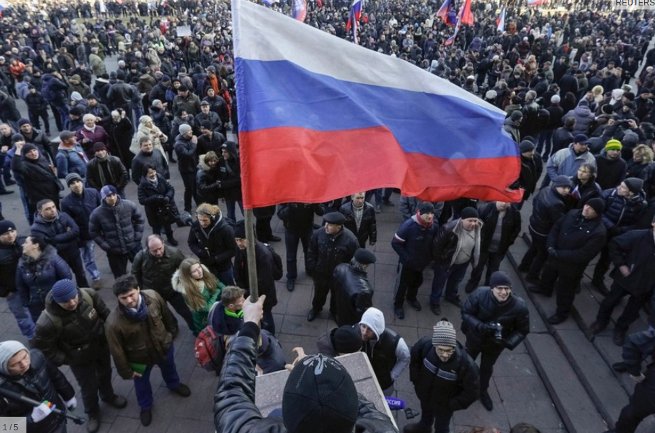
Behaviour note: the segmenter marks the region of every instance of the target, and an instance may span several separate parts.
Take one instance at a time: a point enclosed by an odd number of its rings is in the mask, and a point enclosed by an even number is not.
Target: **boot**
[[[99,411],[94,411],[96,412],[89,412],[88,414],[87,427],[86,425],[87,431],[87,432],[92,433],[94,433],[98,431],[100,426],[100,415]]]

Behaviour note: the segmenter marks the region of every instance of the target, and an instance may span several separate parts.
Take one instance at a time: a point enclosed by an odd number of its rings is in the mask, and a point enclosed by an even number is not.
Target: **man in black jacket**
[[[190,125],[185,123],[179,126],[179,133],[175,138],[174,148],[178,161],[178,168],[185,187],[184,196],[184,210],[191,213],[192,199],[197,200],[196,195],[196,168],[198,164],[198,156],[197,152],[198,138],[194,134]]]
[[[483,406],[490,412],[493,408],[493,403],[488,392],[489,384],[495,362],[505,348],[512,350],[522,342],[529,332],[529,313],[524,300],[512,294],[511,281],[503,271],[497,271],[491,276],[490,287],[480,287],[468,297],[462,308],[462,330],[466,335],[466,350],[474,360],[481,353],[480,376],[480,399]]]
[[[636,380],[638,381],[633,394],[630,398],[630,402],[622,410],[613,430],[609,430],[605,433],[634,433],[642,421],[650,415],[655,413],[655,363],[651,363],[648,368],[645,374],[641,374]]]
[[[506,202],[497,201],[486,204],[479,211],[479,217],[482,222],[481,234],[480,257],[477,266],[472,270],[471,275],[465,289],[466,293],[470,293],[478,286],[483,272],[486,266],[486,275],[484,285],[488,285],[492,273],[498,270],[509,248],[513,244],[521,229],[521,215],[519,210]]]
[[[412,423],[405,426],[403,433],[430,433],[434,424],[434,433],[450,433],[450,422],[454,411],[466,409],[479,397],[479,368],[456,339],[456,332],[452,324],[447,319],[441,319],[433,328],[432,337],[423,337],[411,348],[410,375],[410,381],[414,384],[414,388],[421,405],[421,420],[417,423]]]
[[[557,311],[547,320],[552,324],[558,324],[568,319],[578,285],[588,264],[602,248],[606,240],[606,230],[602,221],[601,216],[604,210],[604,201],[599,198],[593,198],[584,205],[582,210],[576,209],[570,211],[556,222],[550,232],[547,242],[548,253],[549,257],[542,272],[540,286],[528,290],[550,297],[554,289],[557,295]]]
[[[376,258],[373,253],[365,249],[359,247],[356,251],[352,260],[348,264],[344,263],[337,265],[333,274],[333,293],[336,298],[336,311],[335,320],[338,325],[353,325],[360,322],[363,313],[367,309],[372,306],[372,299],[374,291],[367,277],[367,270],[368,266],[376,262]]]
[[[566,176],[561,175],[555,178],[550,186],[541,189],[533,201],[533,210],[529,222],[529,230],[532,241],[528,250],[525,254],[518,268],[521,272],[527,272],[526,281],[533,283],[539,282],[539,274],[547,257],[547,247],[546,243],[548,235],[552,227],[558,219],[566,213],[567,207],[565,200],[571,189],[571,180]]]
[[[20,295],[16,290],[16,272],[19,260],[22,256],[22,246],[25,240],[25,236],[18,236],[15,224],[7,219],[0,221],[0,297],[5,297],[7,302],[7,306],[14,316],[16,320],[21,333],[30,340],[34,337],[35,324],[28,309],[24,306]]]
[[[79,286],[88,288],[88,284],[79,249],[80,239],[80,231],[78,226],[69,214],[63,212],[59,212],[54,202],[48,199],[44,199],[37,203],[38,216],[36,214],[34,223],[31,227],[31,234],[40,236],[49,244],[53,245],[56,249],[59,256],[68,264],[75,275],[76,280]]]
[[[652,277],[655,266],[655,219],[652,220],[652,229],[633,230],[613,238],[609,245],[609,255],[615,266],[612,276],[614,280],[609,293],[601,303],[595,322],[591,325],[591,331],[595,334],[602,332],[609,323],[613,309],[618,305],[625,296],[629,294],[629,300],[623,312],[616,322],[613,339],[614,343],[620,346],[624,344],[625,336],[630,324],[638,318],[640,309],[650,298],[655,287],[655,281]]]
[[[32,433],[45,433],[65,431],[65,419],[62,415],[53,413],[51,409],[56,408],[63,411],[67,408],[72,411],[77,404],[73,388],[64,375],[56,366],[48,361],[39,349],[28,349],[18,341],[9,340],[0,343],[0,382],[4,388],[43,403],[35,407],[30,404],[6,398],[0,398],[0,416],[7,417],[26,417],[27,429]]]
[[[369,402],[357,394],[351,377],[339,362],[323,355],[311,355],[297,361],[287,381],[282,399],[282,419],[262,416],[254,401],[255,389],[257,343],[260,332],[258,324],[261,319],[265,296],[261,296],[256,303],[246,302],[244,306],[244,325],[230,347],[225,359],[220,383],[214,397],[214,419],[216,431],[235,433],[252,433],[260,431],[306,433],[317,432],[317,425],[322,427],[321,431],[336,433],[350,433],[355,430],[379,433],[398,433],[388,416],[380,412]]]
[[[322,309],[331,290],[331,281],[334,270],[339,263],[348,263],[352,258],[358,246],[357,239],[351,231],[344,227],[345,217],[340,212],[332,212],[324,215],[325,225],[313,233],[307,253],[307,273],[312,276],[314,283],[314,296],[312,302],[312,307],[307,316],[307,321],[313,321]],[[333,293],[330,299],[330,312],[334,318],[336,310],[336,300]]]
[[[46,297],[46,308],[37,321],[33,346],[41,350],[48,360],[58,366],[65,364],[69,365],[81,389],[85,412],[88,414],[87,431],[92,433],[98,430],[100,425],[100,412],[98,395],[111,406],[124,409],[128,401],[123,397],[115,394],[111,381],[112,373],[110,354],[104,332],[104,322],[110,312],[98,294],[89,289],[77,287],[73,281],[65,279],[55,283]]]
[[[360,192],[351,195],[351,201],[343,204],[339,210],[346,218],[344,226],[354,233],[357,238],[361,248],[365,248],[367,239],[371,246],[375,245],[377,238],[377,229],[375,208],[369,203],[365,201],[365,192]]]
[[[312,234],[314,215],[322,215],[323,211],[319,205],[299,203],[286,203],[279,206],[277,214],[279,219],[283,222],[285,229],[286,269],[287,290],[292,292],[295,288],[295,281],[297,277],[297,251],[299,243],[301,242],[305,259],[305,269],[307,269],[307,252]]]
[[[105,143],[94,143],[94,155],[96,156],[87,163],[87,180],[88,186],[100,191],[101,188],[106,185],[112,185],[117,189],[119,196],[124,197],[124,189],[127,185],[129,181],[128,173],[126,168],[117,156],[109,155]]]

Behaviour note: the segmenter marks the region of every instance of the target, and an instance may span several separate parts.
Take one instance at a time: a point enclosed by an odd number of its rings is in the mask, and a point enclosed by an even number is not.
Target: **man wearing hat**
[[[214,151],[215,153],[220,154],[222,145],[226,140],[225,136],[217,130],[212,130],[210,122],[201,122],[199,126],[201,135],[198,138],[198,149],[197,151],[198,155],[203,155],[210,151]]]
[[[197,201],[196,192],[196,171],[198,164],[198,155],[197,151],[198,141],[198,137],[194,135],[192,127],[185,123],[179,126],[179,133],[175,138],[174,148],[177,158],[178,168],[185,188],[184,195],[184,210],[191,213],[192,205],[192,198]]]
[[[376,260],[375,254],[363,248],[358,248],[355,252],[353,259],[348,263],[342,263],[336,266],[333,275],[333,295],[336,299],[336,311],[335,320],[338,325],[353,325],[359,322],[364,311],[368,308],[372,306],[372,299],[374,291],[367,277],[367,269],[370,264],[374,264]]]
[[[629,296],[628,301],[622,313],[616,322],[613,338],[614,343],[619,346],[623,345],[628,328],[639,316],[641,308],[650,300],[655,288],[655,279],[653,279],[653,269],[655,269],[655,220],[653,218],[650,229],[632,230],[613,238],[609,243],[609,256],[616,268],[612,273],[613,283],[609,292],[600,305],[595,321],[590,328],[595,335],[601,332],[608,326],[614,308],[619,305],[625,296]]]
[[[571,188],[571,180],[566,176],[561,175],[556,177],[550,187],[542,188],[534,198],[532,212],[529,222],[529,230],[531,238],[531,243],[529,248],[526,252],[518,268],[522,272],[527,272],[526,280],[533,283],[538,282],[540,272],[547,257],[547,248],[546,241],[552,227],[558,219],[566,213],[567,209],[566,198],[570,192]]]
[[[101,123],[107,123],[110,119],[110,110],[106,105],[99,102],[97,96],[92,93],[86,97],[87,101],[87,113],[95,116],[96,124]]]
[[[317,349],[319,353],[329,356],[334,357],[344,354],[354,353],[360,351],[362,347],[362,343],[361,332],[357,326],[347,325],[343,325],[333,329],[319,338],[316,343]]]
[[[434,315],[441,314],[440,304],[442,295],[445,287],[444,299],[457,307],[461,307],[461,301],[458,294],[459,284],[463,278],[469,265],[472,264],[474,268],[478,265],[480,257],[481,235],[482,224],[477,209],[472,207],[465,207],[460,213],[460,218],[453,220],[441,227],[434,240],[432,254],[435,261],[434,270],[434,276],[430,298],[430,308]]]
[[[80,251],[86,271],[91,275],[92,281],[92,287],[96,289],[100,289],[100,274],[95,259],[94,249],[95,244],[89,232],[89,219],[92,212],[101,204],[100,193],[96,189],[90,188],[85,188],[82,177],[74,172],[66,176],[65,181],[70,191],[68,195],[62,199],[61,206],[62,211],[70,215],[78,226],[80,231]]]
[[[189,90],[186,85],[183,84],[178,87],[177,91],[177,95],[173,100],[172,107],[172,111],[176,113],[180,110],[183,110],[195,117],[201,110],[199,97]]]
[[[516,143],[520,143],[520,129],[521,123],[523,119],[523,114],[518,110],[514,110],[507,119],[506,117],[503,128],[512,138]]]
[[[31,122],[24,119],[19,120],[19,127],[20,133],[24,138],[26,143],[35,144],[39,150],[43,155],[46,158],[53,161],[55,156],[50,145],[50,141],[46,135],[38,129],[32,126]]]
[[[403,430],[404,433],[431,433],[434,425],[434,433],[450,433],[450,420],[454,412],[468,408],[479,396],[480,388],[478,367],[456,338],[456,332],[452,324],[445,318],[433,325],[433,333],[431,337],[427,336],[421,338],[411,349],[410,378],[421,405],[421,418],[419,422],[406,425]]]
[[[397,431],[390,419],[357,393],[352,379],[343,365],[333,358],[321,354],[306,356],[296,363],[287,380],[282,397],[282,419],[263,416],[255,404],[255,364],[260,331],[258,324],[262,316],[264,297],[260,297],[257,303],[246,301],[243,308],[245,324],[232,343],[226,356],[220,383],[214,397],[214,419],[216,431],[222,432],[230,430],[234,433],[245,433],[262,430],[283,431],[290,433],[313,433],[319,430],[332,433],[351,433],[359,423],[367,432],[392,432]]]
[[[23,304],[21,297],[16,289],[16,272],[19,260],[22,256],[22,246],[25,240],[25,236],[18,236],[15,224],[11,221],[3,219],[0,223],[0,297],[6,298],[8,308],[12,313],[16,320],[21,333],[28,339],[32,339],[34,334],[35,324],[28,309]]]
[[[351,231],[344,227],[345,217],[340,212],[331,212],[323,216],[326,225],[315,230],[310,241],[307,253],[307,273],[312,277],[314,284],[314,294],[312,302],[312,307],[307,316],[307,321],[313,321],[322,309],[328,294],[331,290],[332,279],[336,266],[341,263],[349,263],[358,247],[357,239]],[[330,312],[333,318],[336,312],[336,300],[333,292],[330,298]]]
[[[207,100],[200,101],[200,111],[194,118],[195,126],[198,131],[200,126],[203,122],[209,122],[212,130],[222,126],[221,120],[216,112],[210,110],[210,104]]]
[[[97,293],[87,288],[78,288],[72,280],[64,279],[56,282],[46,297],[44,312],[37,321],[33,347],[40,349],[49,361],[58,366],[69,365],[82,391],[82,397],[85,411],[88,415],[87,430],[92,433],[98,430],[100,421],[100,410],[98,402],[98,393],[103,401],[116,408],[124,408],[128,401],[123,397],[115,394],[112,384],[112,373],[110,355],[104,331],[104,323],[110,311]]]
[[[535,288],[529,288],[530,291],[547,296],[551,296],[554,289],[557,296],[557,311],[547,320],[552,324],[559,324],[568,318],[574,301],[575,294],[588,263],[595,257],[605,244],[606,240],[606,229],[602,222],[602,216],[605,206],[604,201],[600,198],[592,198],[580,209],[571,210],[563,217],[558,220],[550,231],[547,241],[548,258],[542,271],[540,285]]]
[[[596,156],[596,162],[598,174],[596,181],[603,190],[613,188],[619,185],[625,179],[627,168],[626,162],[621,156],[622,143],[616,139],[610,139],[607,142],[602,153]]]
[[[28,432],[65,432],[66,417],[52,412],[54,408],[64,411],[67,409],[72,410],[77,406],[74,389],[61,371],[50,363],[41,351],[35,348],[29,349],[17,341],[9,340],[0,342],[0,380],[4,389],[26,396],[42,403],[37,406],[18,400],[3,397],[0,401],[0,410],[3,417],[22,417],[26,420]]]
[[[418,207],[416,214],[402,223],[396,232],[391,243],[392,247],[399,257],[397,284],[394,300],[394,313],[397,318],[402,320],[405,316],[403,305],[406,297],[409,304],[417,311],[421,311],[421,305],[417,299],[417,292],[423,281],[423,270],[431,260],[431,254],[432,242],[438,228],[438,224],[434,223],[435,209],[433,204],[429,202],[422,202]]]
[[[132,261],[141,247],[141,243],[144,227],[144,219],[136,204],[131,201],[123,199],[118,196],[116,188],[110,185],[105,185],[100,192],[102,204],[92,212],[89,219],[89,232],[94,241],[106,252],[110,267],[115,278],[126,273],[128,260]]]
[[[129,178],[127,170],[121,160],[116,156],[110,155],[105,144],[100,142],[94,144],[94,157],[87,163],[87,183],[89,187],[93,188],[99,192],[104,185],[110,185],[115,187],[120,197],[124,197],[124,189],[129,182]]]
[[[583,134],[576,134],[572,143],[567,148],[558,150],[548,160],[546,167],[547,175],[542,184],[542,188],[555,179],[557,176],[562,175],[569,177],[573,177],[582,163],[588,163],[596,167],[596,160],[589,150],[588,137]]]
[[[537,183],[543,170],[543,163],[540,156],[535,151],[535,146],[533,142],[528,140],[524,140],[519,144],[519,148],[521,155],[521,169],[517,186],[524,189],[524,194],[520,206],[533,194],[536,189]]]
[[[274,273],[274,261],[273,252],[267,245],[257,239],[255,242],[255,252],[257,273],[258,293],[261,295],[266,295],[266,300],[264,303],[264,315],[262,321],[262,329],[268,330],[271,334],[275,334],[275,324],[272,309],[277,303],[277,298]],[[246,234],[245,221],[242,220],[237,223],[234,232],[234,236],[237,247],[236,253],[234,259],[234,276],[237,286],[249,291],[250,285],[249,281],[247,252],[248,244]]]
[[[28,211],[31,217],[36,211],[36,206],[39,201],[45,199],[51,199],[58,207],[59,201],[59,194],[63,187],[56,175],[54,167],[50,163],[41,153],[36,145],[20,141],[20,137],[16,137],[15,146],[15,154],[11,162],[11,168],[13,172],[18,174],[23,180],[24,192],[26,193],[28,202]]]
[[[601,251],[601,255],[594,270],[592,281],[592,285],[596,288],[603,294],[607,294],[607,289],[604,282],[604,278],[605,274],[609,268],[610,260],[608,245],[613,237],[637,228],[637,223],[642,213],[647,209],[648,205],[643,187],[643,180],[635,177],[631,177],[626,179],[615,188],[609,189],[602,192],[601,196],[605,201],[605,211],[602,218],[605,226],[608,232],[608,242]]]
[[[480,373],[480,399],[483,406],[490,412],[493,408],[493,403],[488,391],[489,384],[495,362],[505,348],[512,350],[522,342],[529,332],[529,312],[525,301],[512,293],[512,283],[509,277],[503,271],[498,271],[491,275],[490,287],[480,287],[469,296],[462,307],[462,330],[466,336],[466,350],[474,360],[481,354]]]

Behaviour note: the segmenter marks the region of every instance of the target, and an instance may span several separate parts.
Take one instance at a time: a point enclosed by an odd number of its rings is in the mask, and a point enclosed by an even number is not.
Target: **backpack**
[[[203,329],[199,333],[195,340],[194,347],[194,352],[198,365],[207,371],[220,372],[226,352],[225,347],[225,340],[223,335],[218,333],[213,329],[212,324],[213,315],[219,302],[216,302],[209,311],[208,316],[208,325]]]
[[[61,317],[52,314],[47,311],[47,309],[44,309],[43,312],[54,325],[56,328],[60,329],[63,325]],[[92,290],[85,288],[79,288],[79,292],[81,293],[81,299],[88,304],[93,308],[95,308],[92,296],[87,290]]]
[[[281,257],[274,249],[271,245],[265,244],[269,251],[271,252],[273,265],[272,272],[274,280],[278,281],[283,277],[284,271]]]

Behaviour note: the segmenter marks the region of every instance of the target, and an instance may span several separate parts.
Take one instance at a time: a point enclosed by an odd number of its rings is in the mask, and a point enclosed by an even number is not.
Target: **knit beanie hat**
[[[296,365],[288,377],[283,394],[282,405],[283,421],[288,433],[351,433],[355,424],[358,413],[358,396],[353,380],[343,365],[333,358],[319,354],[307,356]]]
[[[643,188],[643,180],[639,178],[633,177],[632,177],[625,179],[624,182],[629,190],[634,194],[638,194]]]
[[[491,275],[490,280],[490,287],[492,288],[500,286],[512,287],[512,283],[510,279],[506,273],[502,271],[496,271]]]
[[[14,144],[21,141],[25,141],[25,139],[23,135],[18,133],[17,134],[13,134],[11,138],[12,144]]]
[[[424,214],[433,213],[433,215],[435,211],[434,209],[434,205],[430,202],[422,202],[419,206],[418,208],[419,214],[423,215]]]
[[[8,374],[7,366],[10,359],[16,354],[22,350],[28,350],[23,344],[17,341],[13,340],[9,340],[0,343],[0,373]]]
[[[337,328],[333,331],[332,341],[335,352],[340,354],[357,352],[362,348],[362,339],[359,327],[354,327],[350,325],[344,325]]]
[[[111,185],[106,185],[102,187],[100,192],[101,196],[101,200],[105,200],[106,197],[112,194],[117,194],[117,191],[115,187]]]
[[[597,197],[589,200],[588,200],[586,204],[591,207],[595,211],[598,216],[602,215],[605,209],[605,201],[602,199]]]
[[[15,225],[12,221],[7,220],[3,220],[1,221],[0,222],[0,235],[7,233],[10,229],[15,230],[16,230],[16,226]]]
[[[521,153],[523,153],[531,151],[535,149],[535,146],[533,142],[528,140],[523,140],[519,145],[520,154]]]
[[[358,248],[355,252],[354,257],[357,262],[361,264],[374,264],[376,261],[376,257],[373,252],[370,251],[363,248]]]
[[[623,147],[621,142],[619,140],[615,139],[611,139],[609,140],[608,140],[605,146],[605,151],[612,150],[616,150],[620,151]]]
[[[70,186],[71,183],[75,181],[79,181],[83,183],[83,180],[81,176],[77,173],[68,173],[70,174],[66,175],[65,180],[67,186]]]
[[[433,326],[432,343],[434,347],[440,346],[444,346],[455,347],[457,342],[456,337],[456,332],[451,322],[444,318]]]
[[[78,292],[76,284],[72,280],[68,279],[63,279],[56,282],[52,287],[51,292],[53,300],[58,303],[65,303],[69,301],[75,297]]]
[[[38,147],[35,145],[31,143],[26,143],[28,144],[23,145],[22,150],[22,154],[24,155],[28,153],[33,150],[38,150]]]
[[[245,220],[241,220],[236,223],[234,229],[234,237],[240,239],[246,239],[246,233]]]
[[[181,124],[178,129],[180,134],[185,134],[191,131],[192,131],[192,127],[190,125],[186,124]]]
[[[510,117],[511,121],[517,122],[516,121],[522,120],[523,116],[523,115],[520,110],[515,110],[511,113]]]
[[[460,212],[460,217],[462,220],[472,218],[479,218],[478,210],[472,207],[466,207]]]
[[[553,181],[553,186],[556,187],[571,187],[571,181],[568,176],[562,175],[557,175]]]

